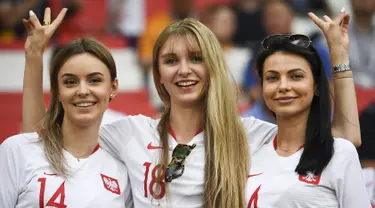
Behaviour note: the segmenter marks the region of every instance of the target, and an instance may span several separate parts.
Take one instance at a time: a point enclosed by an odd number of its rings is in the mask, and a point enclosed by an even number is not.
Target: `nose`
[[[189,64],[186,60],[182,60],[180,63],[180,68],[179,66],[178,74],[182,76],[186,76],[190,74],[191,72],[191,70]]]
[[[79,86],[76,93],[78,94],[76,95],[83,97],[89,95],[90,92],[89,87],[88,87],[86,82],[81,82],[79,85]]]
[[[284,93],[290,91],[291,89],[291,88],[288,81],[286,77],[281,77],[280,80],[280,84],[278,90],[280,93]]]

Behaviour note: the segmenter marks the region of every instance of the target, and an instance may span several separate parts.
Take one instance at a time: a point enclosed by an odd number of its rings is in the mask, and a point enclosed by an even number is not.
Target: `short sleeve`
[[[335,162],[335,167],[333,167],[336,177],[336,192],[340,207],[345,208],[352,208],[356,207],[367,208],[371,208],[370,200],[365,188],[364,179],[363,181],[362,171],[358,155],[356,150],[353,144],[343,139],[335,139],[335,154],[337,158]]]
[[[145,129],[149,128],[150,124],[151,118],[141,115],[135,116],[127,116],[115,122],[101,126],[99,133],[99,142],[102,148],[115,157],[125,163],[124,158],[127,158],[125,154],[125,150],[128,144],[134,139],[136,139],[134,135],[141,135]]]
[[[0,207],[15,207],[17,203],[18,196],[21,189],[21,185],[23,180],[25,167],[25,159],[22,153],[23,152],[18,141],[26,139],[19,135],[8,138],[0,145],[0,203]]]
[[[251,151],[251,154],[255,153],[260,147],[269,142],[274,138],[277,132],[277,126],[274,124],[252,117],[248,117],[244,118],[241,118],[243,125],[245,129],[245,132],[247,136]]]

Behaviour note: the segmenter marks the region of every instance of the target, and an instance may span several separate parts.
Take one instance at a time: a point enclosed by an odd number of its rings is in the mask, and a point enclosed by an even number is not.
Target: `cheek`
[[[263,94],[263,98],[266,100],[271,100],[274,94],[276,93],[277,89],[274,85],[267,83],[263,83],[262,90]]]
[[[195,69],[195,73],[199,76],[200,79],[204,81],[208,80],[208,71],[204,65],[200,65],[202,66],[197,66],[196,71]]]
[[[175,71],[174,67],[160,67],[159,71],[160,75],[160,83],[163,84],[167,84],[167,83],[172,81],[173,80],[174,72]]]

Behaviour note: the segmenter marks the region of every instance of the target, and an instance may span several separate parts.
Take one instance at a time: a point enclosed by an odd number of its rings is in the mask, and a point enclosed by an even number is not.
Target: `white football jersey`
[[[364,180],[367,192],[371,201],[373,205],[374,208],[375,206],[375,168],[371,168],[367,167],[362,169],[362,173]]]
[[[320,175],[317,176],[313,174],[299,175],[294,171],[298,164],[304,148],[302,148],[292,155],[285,157],[280,156],[275,152],[276,140],[273,139],[258,150],[251,158],[251,167],[246,189],[247,207],[250,208],[264,207],[271,208],[275,207],[280,208],[314,208],[318,207],[331,208],[367,208],[371,207],[369,199],[363,182],[361,168],[357,152],[353,144],[346,140],[342,139],[335,139],[334,144],[334,154],[330,162]]]
[[[160,139],[157,130],[158,121],[141,115],[139,116],[129,116],[111,124],[105,125],[100,129],[101,146],[121,159],[127,166],[133,194],[134,206],[138,208],[159,207],[188,208],[197,208],[203,206],[205,153],[204,142],[204,131],[198,134],[189,142],[189,146],[195,142],[196,146],[185,160],[185,169],[183,175],[169,183],[164,182],[163,173],[161,182],[157,182],[159,176],[158,171],[166,169],[159,162],[161,152]],[[271,140],[276,131],[275,125],[252,118],[241,119],[248,135],[252,151],[257,149],[269,140]],[[171,134],[169,135],[170,153],[170,158],[174,148],[178,144]]]
[[[78,160],[68,152],[64,151],[66,162],[69,167],[69,175],[65,178],[56,175],[51,166],[47,160],[37,133],[30,133],[26,134],[20,134],[9,138],[0,145],[0,208],[39,208],[47,207],[70,208],[93,208],[110,207],[119,208],[132,207],[132,199],[130,189],[129,181],[125,165],[110,155],[100,147],[87,158]]]

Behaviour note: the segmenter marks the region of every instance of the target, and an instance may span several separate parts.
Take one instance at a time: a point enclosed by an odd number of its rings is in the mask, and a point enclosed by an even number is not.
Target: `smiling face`
[[[178,36],[170,36],[161,49],[158,57],[160,78],[160,84],[163,84],[170,97],[170,101],[172,105],[174,104],[186,106],[201,104],[207,80],[207,71],[204,63],[202,59],[202,55],[199,47],[196,41],[187,41],[189,39]]]
[[[274,112],[277,117],[291,117],[302,114],[308,115],[315,91],[313,76],[309,62],[300,56],[284,52],[276,52],[268,57],[265,61],[263,67],[263,96],[268,108]]]
[[[111,80],[110,72],[106,65],[94,56],[88,53],[81,53],[83,54],[74,55],[65,62],[58,73],[58,98],[61,103],[64,110],[64,122],[71,122],[77,125],[84,126],[94,123],[100,122],[104,112],[107,109],[110,97],[113,98],[116,94],[118,86],[116,78],[115,82]]]

